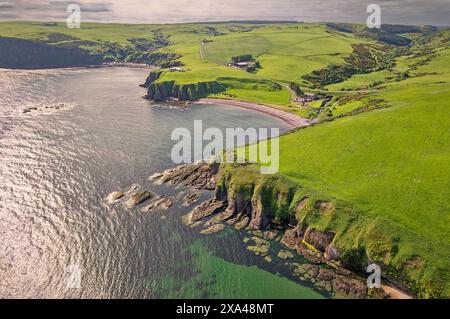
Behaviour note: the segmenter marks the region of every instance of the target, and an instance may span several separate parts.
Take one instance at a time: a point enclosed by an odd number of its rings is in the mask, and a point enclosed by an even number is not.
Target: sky
[[[390,23],[424,25],[424,24],[450,26],[450,0],[292,0],[146,0],[79,0],[75,1],[67,0],[0,0],[0,20],[27,20],[50,21],[64,21],[67,17],[66,9],[69,4],[77,4],[81,6],[82,21],[133,23],[171,23],[211,21],[248,20],[283,20],[313,22],[321,21],[350,22],[359,22],[364,23],[369,15],[366,11],[368,5],[372,3],[380,5],[382,23]]]

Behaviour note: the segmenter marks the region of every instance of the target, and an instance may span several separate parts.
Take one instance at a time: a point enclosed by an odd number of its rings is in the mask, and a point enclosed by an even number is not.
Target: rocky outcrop
[[[224,202],[218,201],[214,199],[211,199],[207,201],[194,208],[188,215],[187,219],[187,223],[191,225],[205,218],[215,214],[222,210],[224,206]]]
[[[365,298],[367,294],[366,284],[360,280],[359,280],[345,276],[340,275],[335,278],[332,283],[335,290],[340,294],[348,298],[352,298],[361,299]]]
[[[307,243],[311,245],[318,250],[323,253],[325,252],[328,247],[331,243],[334,237],[334,234],[330,232],[324,232],[315,230],[310,226],[309,226],[306,231],[304,235],[303,240]]]
[[[216,233],[221,231],[224,230],[225,226],[222,224],[217,224],[202,230],[201,229],[200,233],[206,235]]]
[[[89,54],[81,49],[72,47],[60,47],[53,45],[41,43],[33,41],[14,38],[10,38],[0,37],[0,68],[23,69],[57,68],[66,67],[78,67],[101,64],[103,60],[102,56]]]
[[[146,98],[155,101],[166,101],[172,99],[182,101],[191,101],[206,97],[211,94],[216,94],[224,91],[225,89],[220,83],[216,81],[192,83],[193,84],[179,84],[174,81],[169,81],[157,82],[153,82],[149,84]]]
[[[288,247],[294,250],[299,243],[301,239],[299,238],[298,234],[297,227],[289,229],[286,230],[284,235],[281,240],[281,243]]]
[[[211,164],[207,163],[201,163],[197,164],[190,164],[179,166],[175,168],[166,170],[161,173],[157,173],[149,177],[149,179],[155,181],[156,183],[163,184],[167,183],[172,185],[179,184],[186,186],[194,187],[196,189],[214,190],[216,186],[216,178],[219,168],[219,164],[215,163]]]
[[[103,201],[108,205],[114,205],[120,202],[122,203],[124,208],[128,210],[132,209],[141,204],[150,200],[156,201],[157,200],[165,199],[164,197],[158,196],[154,193],[150,191],[138,191],[142,187],[137,184],[133,184],[125,191],[116,191],[109,194]],[[168,205],[167,201],[165,204]],[[170,203],[169,208],[171,204]]]
[[[134,193],[128,198],[124,204],[124,206],[125,208],[130,209],[150,199],[155,196],[155,194],[151,192],[145,191],[141,192],[138,192]]]
[[[160,210],[167,210],[171,207],[172,207],[174,202],[174,198],[172,197],[168,197],[160,196],[156,198],[152,201],[152,202],[141,209],[141,212],[146,213],[159,209]]]
[[[106,200],[107,204],[111,205],[112,204],[116,203],[119,200],[125,196],[125,193],[120,191],[116,191],[118,192],[113,192],[107,196]]]
[[[144,84],[140,85],[145,88],[149,88],[150,85],[154,82],[158,80],[161,76],[163,72],[164,71],[158,70],[154,71],[151,71]]]
[[[183,206],[190,206],[194,204],[194,203],[198,201],[199,197],[199,195],[195,193],[190,193],[192,194],[187,194],[184,198]]]
[[[227,209],[227,210],[217,214],[206,222],[205,222],[204,226],[206,227],[226,221],[233,217],[233,212]]]
[[[251,203],[251,220],[250,225],[253,229],[260,230],[266,229],[270,224],[272,218],[263,212],[263,206],[261,201],[261,197],[260,197],[256,200],[252,200]]]
[[[42,106],[44,107],[34,106],[28,107],[24,109],[23,109],[22,113],[27,114],[25,113],[30,113],[38,111],[39,112],[43,112],[55,110],[59,110],[64,108],[68,106],[67,105],[63,103],[57,103],[59,104],[48,105]]]
[[[327,213],[331,212],[335,209],[335,205],[333,203],[325,201],[319,200],[318,202],[317,200],[314,207],[319,210],[319,211],[323,213]]]

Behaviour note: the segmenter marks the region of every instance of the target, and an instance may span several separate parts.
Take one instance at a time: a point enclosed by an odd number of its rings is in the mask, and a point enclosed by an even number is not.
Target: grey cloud
[[[377,3],[382,9],[382,23],[424,24],[449,25],[450,8],[449,0],[317,0],[173,0],[80,0],[73,1],[67,0],[14,0],[13,6],[7,9],[9,13],[17,16],[24,20],[50,20],[56,18],[64,19],[66,15],[65,10],[68,4],[75,3],[80,5],[84,20],[105,22],[150,23],[189,22],[200,21],[249,20],[253,19],[266,20],[295,20],[308,22],[313,21],[332,21],[365,22],[367,17],[366,8],[369,3]],[[0,19],[9,19],[1,16]]]
[[[84,12],[93,13],[104,12],[108,12],[112,11],[112,4],[108,2],[88,2],[68,1],[49,1],[48,4],[50,6],[54,9],[59,8],[63,8],[64,10],[68,6],[72,4],[76,4],[80,6],[81,10]]]
[[[15,6],[12,3],[8,2],[0,2],[0,10],[13,8]]]

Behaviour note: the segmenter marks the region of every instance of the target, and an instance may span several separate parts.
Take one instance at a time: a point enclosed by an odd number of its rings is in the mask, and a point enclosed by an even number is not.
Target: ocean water
[[[138,209],[126,210],[120,205],[108,206],[103,199],[111,192],[125,189],[137,183],[142,189],[181,196],[178,190],[152,185],[147,178],[155,172],[174,166],[169,155],[174,142],[169,139],[173,129],[179,127],[193,128],[193,120],[203,120],[204,127],[279,127],[282,132],[289,128],[281,121],[247,110],[226,106],[198,105],[183,109],[154,104],[141,98],[146,91],[137,85],[144,82],[148,71],[128,68],[96,68],[88,69],[26,71],[0,70],[0,298],[282,298],[319,298],[324,297],[307,284],[296,281],[282,261],[267,262],[246,250],[242,233],[230,229],[214,235],[206,236],[184,225],[180,218],[191,209],[181,206],[179,201],[168,211],[143,214]],[[63,104],[58,111],[51,107]],[[23,114],[27,108],[38,108]]]

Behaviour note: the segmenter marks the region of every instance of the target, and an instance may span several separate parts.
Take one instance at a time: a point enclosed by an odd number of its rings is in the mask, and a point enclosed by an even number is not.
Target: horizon
[[[66,7],[70,4],[76,4],[81,6],[83,22],[130,24],[174,24],[236,22],[257,21],[272,22],[295,21],[309,23],[343,22],[352,23],[365,23],[368,15],[365,8],[373,1],[349,0],[326,1],[288,0],[250,0],[242,4],[237,0],[231,0],[226,2],[214,0],[168,0],[160,1],[130,0],[125,3],[115,0],[80,0],[76,1],[58,0],[10,0],[0,2],[0,21],[61,22],[65,21],[67,17]],[[417,0],[380,0],[376,2],[382,10],[382,24],[419,25],[449,26],[450,6],[446,0],[421,1]]]
[[[234,20],[212,21],[201,21],[183,22],[139,23],[127,22],[129,23],[121,22],[106,22],[98,21],[86,20],[82,23],[100,24],[125,25],[178,25],[201,24],[230,24],[234,23],[239,24],[251,24],[255,25],[260,24],[275,24],[315,24],[338,23],[342,23],[360,25],[365,25],[361,22],[331,21],[313,21],[309,22],[301,21],[279,20]],[[10,22],[19,23],[60,23],[64,24],[67,21],[59,20],[48,20],[44,21],[38,20],[0,20],[0,23],[6,23]],[[448,25],[426,24],[418,24],[396,23],[383,23],[382,25],[394,25],[415,26],[422,27],[426,26],[435,27],[442,29],[450,28],[450,22]]]

